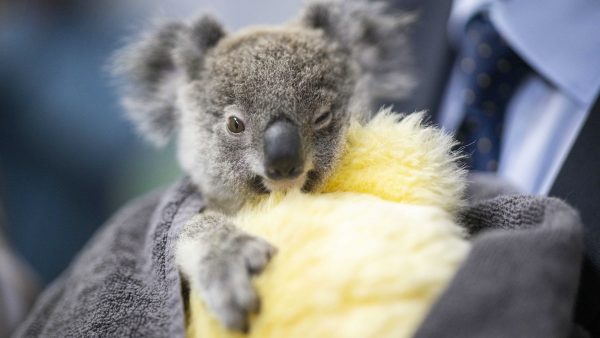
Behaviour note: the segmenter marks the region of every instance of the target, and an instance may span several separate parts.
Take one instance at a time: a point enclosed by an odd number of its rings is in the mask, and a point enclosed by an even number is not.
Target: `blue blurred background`
[[[43,283],[49,282],[61,272],[98,227],[123,204],[134,197],[175,180],[180,173],[173,154],[173,146],[157,151],[144,144],[123,117],[116,91],[106,70],[106,65],[112,53],[123,44],[124,39],[151,23],[157,18],[188,18],[195,13],[208,10],[216,14],[231,31],[252,23],[277,23],[285,21],[297,14],[302,1],[296,0],[289,1],[268,0],[249,2],[230,0],[210,1],[86,0],[0,1],[0,194],[7,216],[7,236],[15,248],[30,264],[40,276]]]

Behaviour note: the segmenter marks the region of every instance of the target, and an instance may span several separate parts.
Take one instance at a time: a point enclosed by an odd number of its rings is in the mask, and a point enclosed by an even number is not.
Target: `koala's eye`
[[[332,115],[330,110],[328,109],[323,111],[322,111],[318,114],[314,120],[315,129],[321,129],[329,125],[332,119]]]
[[[245,129],[244,122],[243,124],[242,120],[235,116],[230,116],[228,119],[227,123],[227,127],[230,132],[235,133],[240,133],[244,131]]]

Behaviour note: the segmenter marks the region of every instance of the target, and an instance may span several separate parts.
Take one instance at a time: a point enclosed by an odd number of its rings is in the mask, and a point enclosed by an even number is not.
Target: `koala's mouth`
[[[293,179],[283,179],[273,180],[265,177],[261,177],[263,186],[270,192],[281,191],[287,191],[295,189],[301,189],[304,185],[307,179],[307,175],[308,174],[304,173]]]
[[[295,189],[300,189],[304,192],[310,192],[317,186],[320,176],[315,170],[310,170],[296,178],[288,180],[272,180],[257,174],[251,181],[251,185],[254,191],[259,194],[268,194],[277,191],[287,191]]]

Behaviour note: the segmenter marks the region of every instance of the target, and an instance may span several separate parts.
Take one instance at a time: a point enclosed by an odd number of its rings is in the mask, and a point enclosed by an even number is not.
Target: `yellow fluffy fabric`
[[[365,127],[354,121],[348,131],[345,153],[333,174],[325,183],[322,192],[349,192],[371,194],[387,200],[403,203],[437,206],[453,214],[463,203],[463,191],[465,187],[465,171],[457,165],[458,155],[451,150],[455,144],[454,139],[437,128],[423,126],[423,112],[404,116],[383,108]]]
[[[469,247],[454,219],[456,210],[461,206],[464,187],[464,172],[456,163],[456,155],[451,152],[452,139],[435,128],[422,126],[422,114],[412,114],[399,121],[399,115],[383,110],[365,126],[353,122],[348,132],[346,148],[339,165],[317,194],[291,192],[284,196],[273,196],[245,208],[236,217],[236,223],[247,231],[266,239],[278,247],[279,251],[262,274],[254,282],[262,300],[262,312],[251,319],[250,337],[407,337],[412,334],[467,254]],[[192,290],[190,297],[190,319],[188,325],[188,337],[241,337],[245,336],[225,331],[205,308],[196,291]]]

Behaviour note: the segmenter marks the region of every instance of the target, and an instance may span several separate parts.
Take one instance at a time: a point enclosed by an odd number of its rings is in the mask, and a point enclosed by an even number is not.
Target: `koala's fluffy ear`
[[[118,79],[123,80],[123,104],[129,117],[134,123],[141,134],[156,145],[164,145],[177,127],[178,119],[178,113],[175,105],[176,91],[182,81],[191,80],[198,75],[203,63],[204,56],[209,49],[215,46],[225,34],[223,27],[213,17],[206,15],[194,21],[189,25],[180,22],[163,24],[150,32],[136,39],[116,54],[112,63],[112,72]]]
[[[305,27],[323,30],[328,38],[338,43],[349,53],[359,66],[360,72],[355,94],[371,109],[375,109],[374,103],[383,100],[395,100],[407,97],[411,92],[414,86],[413,78],[410,70],[412,65],[407,31],[414,20],[415,15],[390,9],[384,1],[356,0],[317,0],[309,3],[302,14],[300,21]]]

